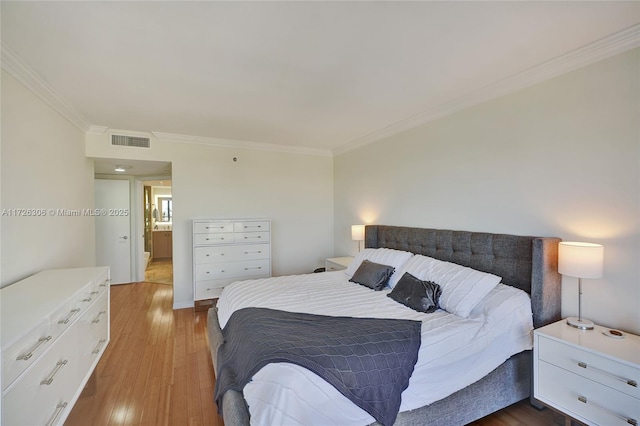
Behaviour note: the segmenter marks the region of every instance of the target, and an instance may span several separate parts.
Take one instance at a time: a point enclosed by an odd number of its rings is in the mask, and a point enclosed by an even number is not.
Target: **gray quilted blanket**
[[[229,389],[240,391],[256,372],[269,363],[286,362],[303,366],[321,377],[382,424],[386,426],[394,423],[401,403],[401,393],[407,386],[417,360],[421,337],[421,323],[409,320],[335,317],[281,311],[263,308],[245,308],[234,312],[222,331],[224,340],[218,351],[218,375],[216,380],[215,399],[221,413],[221,396]]]

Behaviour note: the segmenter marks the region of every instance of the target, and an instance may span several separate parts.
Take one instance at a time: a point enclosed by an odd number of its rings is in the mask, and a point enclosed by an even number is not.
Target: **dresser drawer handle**
[[[578,362],[578,366],[585,369],[589,369],[595,372],[625,383],[630,386],[635,387],[639,387],[636,381],[631,379],[627,379],[610,373],[601,369],[592,366],[588,366],[588,364],[584,362]]]
[[[261,225],[245,225],[244,227],[245,229],[254,228],[261,228]]]
[[[91,295],[95,295],[99,293],[99,291],[95,290],[90,293]]]
[[[58,321],[58,324],[68,324],[72,317],[79,312],[80,312],[80,309],[76,308],[76,309],[71,310],[67,317]]]
[[[206,238],[206,241],[215,240],[215,239],[219,240],[223,240],[226,238],[222,237],[218,237],[220,238]]]
[[[20,355],[15,359],[18,360],[28,360],[33,356],[33,352],[35,352],[40,346],[46,342],[50,341],[53,337],[50,335],[45,337],[40,338],[36,344],[25,354]]]
[[[244,239],[260,239],[263,237],[259,236],[244,236]]]
[[[206,226],[205,229],[225,229],[225,227],[223,226]]]
[[[110,283],[111,279],[107,279],[107,280],[99,285],[99,287],[105,287]]]
[[[55,377],[61,368],[67,364],[69,360],[65,360],[57,363],[55,368],[49,377],[49,378],[45,379],[40,382],[40,385],[51,385]]]
[[[254,252],[245,251],[244,253],[245,255],[250,254],[260,254],[263,252],[261,251],[252,251]]]
[[[106,339],[100,339],[98,343],[94,350],[93,349],[92,354],[97,354],[101,351],[102,347],[102,346],[106,341]]]
[[[92,323],[99,323],[101,321],[101,317],[106,314],[106,311],[102,310],[104,311],[100,311],[96,317],[92,321]]]
[[[588,404],[607,413],[620,419],[631,425],[636,426],[638,425],[637,420],[635,419],[620,415],[602,406],[592,402],[588,401],[587,397],[583,396],[579,396],[577,400],[585,404]]]
[[[46,424],[46,426],[50,426],[55,424],[57,419],[64,409],[65,409],[69,403],[65,402],[63,403],[57,404],[56,409],[53,415]]]
[[[262,267],[260,266],[256,266],[258,267],[245,267],[244,270],[257,269],[262,269]]]
[[[92,299],[92,297],[87,297],[89,298],[82,299],[81,302],[90,302]]]

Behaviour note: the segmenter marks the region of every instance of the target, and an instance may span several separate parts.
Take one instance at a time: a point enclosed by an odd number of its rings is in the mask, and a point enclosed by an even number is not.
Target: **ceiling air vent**
[[[150,138],[140,137],[122,135],[118,135],[112,134],[112,145],[117,146],[139,147],[144,148],[150,148]]]

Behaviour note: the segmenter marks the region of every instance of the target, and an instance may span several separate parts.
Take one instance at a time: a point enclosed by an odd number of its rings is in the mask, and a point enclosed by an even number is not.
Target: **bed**
[[[557,256],[558,238],[537,237],[379,225],[370,225],[365,228],[365,249],[391,249],[452,263],[501,277],[500,287],[493,290],[509,295],[515,292],[528,294],[527,303],[530,307],[531,327],[537,328],[560,319],[560,277],[557,271]],[[532,364],[530,342],[505,360],[476,378],[470,372],[471,382],[460,389],[445,389],[446,396],[441,398],[425,386],[424,396],[412,376],[408,387],[403,394],[403,399],[411,400],[410,409],[400,409],[394,425],[441,425],[466,424],[530,396]],[[327,289],[348,288],[343,284],[335,283],[341,271],[306,276],[276,277],[267,282],[259,280],[234,284],[224,291],[217,307],[211,308],[208,314],[208,335],[214,370],[219,374],[218,351],[224,340],[221,325],[225,325],[230,315],[229,306],[245,286],[273,285],[282,288],[298,280],[310,280],[306,286],[292,287],[304,292],[308,300],[320,299],[330,293]],[[226,426],[250,424],[250,412],[243,392],[230,390],[223,394],[219,401]],[[481,341],[492,329],[485,324],[476,329],[473,320],[486,315],[479,304],[465,319],[443,312],[428,315],[460,323]],[[254,389],[264,382],[269,383],[280,374],[287,374],[288,364],[274,365],[270,377],[255,376],[256,385],[243,391],[256,401],[255,394],[263,398],[270,392],[256,393]],[[266,301],[264,306],[276,309],[282,308],[287,296],[299,300],[301,295],[291,291],[270,298],[270,306]],[[259,298],[252,297],[236,303],[237,307],[248,306],[262,306]],[[455,348],[446,357],[463,359],[464,348]],[[364,293],[378,293],[354,284],[349,291]],[[374,421],[362,422],[363,416],[351,424],[380,424]],[[492,345],[480,351],[491,352],[502,345]],[[340,401],[345,411],[349,411],[348,402]],[[286,405],[286,410],[294,410],[295,404]],[[311,294],[313,287],[319,289],[316,295]],[[404,395],[410,391],[419,398]],[[446,380],[436,387],[447,387]],[[421,401],[428,401],[424,405],[414,406]],[[330,423],[339,424],[343,422],[333,419]],[[297,379],[291,383],[307,383]],[[479,363],[488,368],[479,357]],[[278,420],[274,424],[289,422]],[[527,338],[531,342],[530,329]],[[370,309],[363,306],[364,313]],[[324,393],[331,395],[325,388]],[[413,319],[409,313],[407,319]]]

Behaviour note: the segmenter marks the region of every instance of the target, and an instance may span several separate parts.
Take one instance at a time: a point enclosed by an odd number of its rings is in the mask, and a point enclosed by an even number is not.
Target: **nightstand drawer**
[[[573,417],[588,424],[605,425],[610,426],[636,424],[640,419],[640,400],[571,372],[546,362],[540,361],[538,368],[538,393],[536,397],[545,403],[564,412]]]
[[[622,392],[640,400],[640,390],[638,386],[640,379],[640,370],[631,366],[563,343],[540,335],[538,345],[539,359],[581,376]]]

